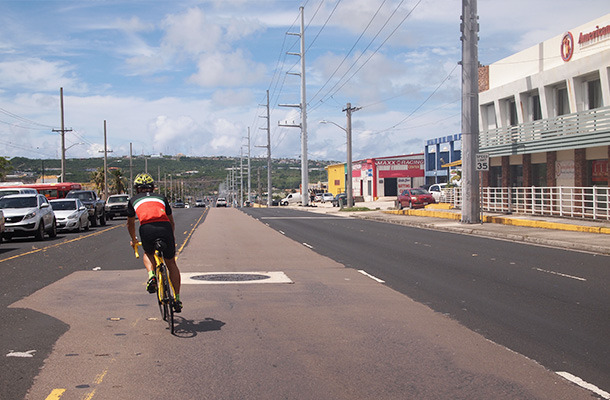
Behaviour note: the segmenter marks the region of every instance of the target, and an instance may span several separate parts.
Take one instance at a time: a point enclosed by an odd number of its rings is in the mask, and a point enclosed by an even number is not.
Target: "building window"
[[[565,115],[570,113],[569,101],[568,96],[567,87],[561,87],[556,90],[557,112],[557,116]]]
[[[532,182],[533,186],[540,187],[547,187],[547,164],[532,164]]]
[[[492,130],[497,128],[497,122],[496,117],[495,108],[493,103],[482,106],[482,115],[483,123],[487,130]]]
[[[595,80],[587,81],[586,86],[587,92],[588,108],[589,110],[602,107],[602,99],[601,82],[599,78]]]
[[[540,100],[540,95],[536,94],[530,97],[530,107],[531,117],[532,121],[536,121],[542,119],[541,105]]]
[[[514,99],[512,99],[507,102],[508,110],[508,118],[509,126],[516,126],[518,123],[517,111],[516,107],[516,103]]]

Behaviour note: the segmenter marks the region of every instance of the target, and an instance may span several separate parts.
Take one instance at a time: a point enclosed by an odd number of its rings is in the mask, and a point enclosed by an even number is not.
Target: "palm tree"
[[[103,167],[99,167],[98,169],[91,173],[91,178],[90,182],[93,184],[96,189],[98,193],[102,193],[104,190],[104,171]]]
[[[124,175],[122,169],[116,169],[111,171],[110,181],[109,184],[111,193],[120,194],[126,192],[127,179]]]

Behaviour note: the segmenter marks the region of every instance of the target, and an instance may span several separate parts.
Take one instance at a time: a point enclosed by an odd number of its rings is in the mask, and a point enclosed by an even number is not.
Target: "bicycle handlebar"
[[[136,242],[138,243],[133,243],[133,247],[135,255],[135,258],[139,258],[140,256],[138,250],[138,246],[140,246],[143,244],[140,242]]]

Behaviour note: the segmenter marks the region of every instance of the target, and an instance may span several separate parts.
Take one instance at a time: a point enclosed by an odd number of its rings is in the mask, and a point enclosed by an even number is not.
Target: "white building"
[[[608,186],[608,161],[610,157],[610,13],[597,19],[480,69],[479,73],[480,137],[480,153],[490,153],[491,170],[483,175],[483,187],[579,187]]]

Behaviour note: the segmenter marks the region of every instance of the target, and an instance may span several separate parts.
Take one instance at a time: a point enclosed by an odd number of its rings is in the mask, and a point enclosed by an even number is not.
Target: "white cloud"
[[[197,73],[191,76],[188,81],[203,87],[227,87],[248,86],[258,82],[262,81],[265,75],[265,67],[261,64],[256,63],[245,56],[242,50],[238,49],[231,53],[212,53],[202,55],[199,59]]]
[[[19,87],[39,91],[56,91],[60,87],[69,87],[74,91],[82,92],[86,90],[86,85],[79,81],[75,74],[75,68],[66,62],[60,61],[48,61],[37,58],[26,58],[0,62],[0,73],[4,87]]]
[[[204,52],[215,51],[221,45],[223,32],[220,26],[212,21],[207,20],[204,11],[198,8],[190,8],[185,13],[176,15],[168,15],[165,19],[162,25],[166,32],[163,41],[163,47],[178,52],[184,52],[191,55],[197,55]]]

